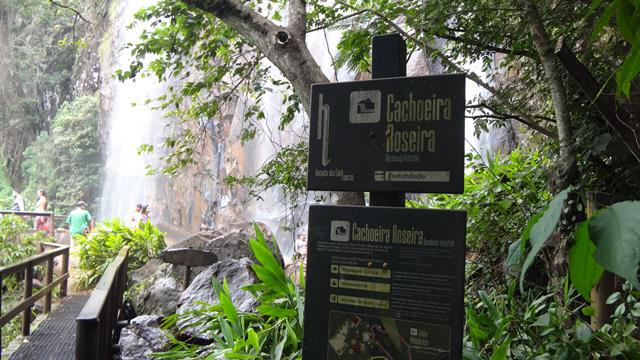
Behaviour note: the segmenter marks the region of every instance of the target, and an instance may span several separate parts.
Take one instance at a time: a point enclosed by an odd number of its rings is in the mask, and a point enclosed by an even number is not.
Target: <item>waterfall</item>
[[[241,95],[235,104],[223,110],[210,127],[210,143],[202,156],[198,157],[198,169],[185,169],[183,175],[170,179],[164,176],[146,176],[146,165],[157,165],[157,160],[151,155],[136,156],[138,146],[145,143],[158,145],[166,134],[162,113],[150,109],[151,105],[144,105],[145,100],[165,94],[166,87],[150,76],[123,83],[110,78],[103,87],[109,104],[105,170],[98,215],[100,220],[116,217],[127,217],[137,202],[151,204],[156,221],[194,232],[202,225],[219,227],[245,221],[257,221],[267,224],[278,240],[286,259],[293,255],[297,227],[304,234],[307,204],[313,202],[314,194],[300,200],[295,212],[284,200],[282,188],[275,187],[261,194],[261,200],[247,199],[246,193],[239,189],[228,189],[222,184],[224,176],[254,175],[259,169],[279,149],[273,143],[285,146],[306,140],[308,120],[302,111],[284,132],[276,130],[284,107],[282,103],[283,93],[277,90],[264,95],[260,101],[267,118],[259,123],[265,130],[255,139],[243,145],[239,141],[244,119],[244,109],[253,101]],[[110,65],[109,74],[118,69],[126,69],[131,58],[127,50],[120,50],[128,43],[135,43],[144,26],[140,24],[131,30],[126,27],[133,19],[133,15],[138,9],[152,4],[157,0],[121,0],[113,24],[114,33],[111,45],[114,55]],[[307,35],[309,49],[327,77],[333,81],[351,81],[358,75],[343,69],[334,70],[332,63],[341,34],[337,31],[317,31]],[[424,75],[438,71],[439,65],[430,65],[424,55],[415,52],[408,70],[410,76]],[[473,86],[467,89],[467,100],[475,97],[480,91]],[[270,73],[275,78],[283,77],[274,66]],[[472,125],[467,122],[468,134]],[[141,105],[132,106],[134,102]]]
[[[137,202],[154,205],[157,201],[156,187],[156,176],[146,176],[146,166],[153,164],[154,160],[150,155],[137,155],[137,149],[142,144],[157,144],[161,139],[164,126],[160,112],[150,110],[149,105],[143,105],[146,99],[161,96],[164,92],[164,87],[153,77],[138,78],[134,81],[122,82],[107,76],[102,92],[110,105],[107,115],[107,124],[104,171],[101,196],[99,202],[97,219],[104,220],[116,217],[127,218]],[[123,48],[127,43],[137,41],[143,26],[137,26],[134,30],[126,27],[132,22],[134,13],[143,7],[151,5],[157,0],[123,0],[119,2],[112,26],[114,30],[110,44],[112,55],[108,74],[112,74],[117,69],[127,69],[131,58],[129,51]]]

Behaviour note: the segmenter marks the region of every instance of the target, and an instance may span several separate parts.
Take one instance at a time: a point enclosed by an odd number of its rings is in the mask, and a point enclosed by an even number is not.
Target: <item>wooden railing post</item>
[[[45,286],[50,284],[53,280],[54,264],[54,256],[50,256],[47,260],[46,265],[47,265],[45,277]],[[51,309],[52,297],[51,292],[47,292],[45,296],[44,303],[44,313],[49,313]]]
[[[64,274],[69,273],[69,248],[67,248],[65,252],[62,255],[62,273]],[[62,297],[66,297],[67,295],[67,287],[68,283],[67,279],[64,279],[60,285],[60,296]]]
[[[2,300],[3,278],[2,274],[0,274],[0,316],[2,313]],[[2,334],[2,326],[0,326],[0,359],[2,355],[2,348],[1,344]]]
[[[25,278],[24,299],[25,301],[31,297],[33,288],[33,264],[29,262],[25,271]],[[22,332],[23,336],[28,336],[30,333],[31,316],[31,312],[32,306],[28,306],[23,312],[22,327]]]

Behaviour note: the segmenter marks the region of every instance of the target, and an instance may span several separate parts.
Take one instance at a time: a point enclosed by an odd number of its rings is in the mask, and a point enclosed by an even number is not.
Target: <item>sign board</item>
[[[364,360],[375,359],[398,360],[461,360],[462,355],[464,269],[464,252],[466,212],[402,208],[334,206],[310,206],[309,226],[303,359],[335,359]]]
[[[313,190],[436,193],[463,193],[464,154],[465,76],[461,74],[431,76],[390,78],[362,81],[320,84],[313,84],[312,89],[312,105],[309,150],[308,189]]]
[[[170,249],[162,251],[160,256],[163,261],[169,263],[176,265],[183,265],[192,267],[207,266],[218,262],[218,258],[215,253],[203,250],[187,248],[178,248],[176,249]]]

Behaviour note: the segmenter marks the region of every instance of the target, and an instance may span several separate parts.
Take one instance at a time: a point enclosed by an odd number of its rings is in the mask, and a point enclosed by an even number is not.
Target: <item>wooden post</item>
[[[186,290],[189,284],[190,275],[191,271],[191,267],[187,265],[186,267],[185,265],[185,274],[183,287],[183,291]]]
[[[372,78],[376,79],[394,77],[402,77],[406,76],[406,54],[407,50],[405,41],[399,34],[378,35],[372,38]],[[370,192],[370,206],[405,207],[405,193],[401,192]]]
[[[69,272],[69,249],[65,249],[67,250],[62,254],[62,262],[61,269],[62,275],[70,273]],[[67,295],[67,279],[66,279],[61,282],[60,287],[60,296],[62,297],[66,297]]]
[[[54,263],[54,256],[50,256],[46,262],[47,265],[45,277],[45,286],[48,286],[53,281]],[[51,309],[52,295],[51,291],[48,291],[45,296],[44,301],[44,313],[49,313]]]
[[[2,297],[3,281],[3,277],[0,273],[0,314],[2,314]],[[2,356],[2,347],[0,342],[0,359]],[[2,337],[2,328],[0,325],[0,340]]]
[[[30,262],[25,270],[25,279],[24,300],[28,299],[32,295],[33,285],[33,264]],[[30,333],[31,315],[31,310],[32,306],[28,306],[23,312],[22,327],[22,335],[27,337]]]

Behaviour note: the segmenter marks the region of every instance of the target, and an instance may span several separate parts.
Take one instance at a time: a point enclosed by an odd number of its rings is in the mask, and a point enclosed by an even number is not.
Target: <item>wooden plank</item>
[[[187,248],[179,248],[177,249],[172,249],[166,250],[161,253],[161,259],[165,262],[177,265],[183,265],[192,267],[203,266],[207,266],[215,263],[219,260],[215,253],[203,250]]]
[[[53,280],[54,262],[54,258],[52,257],[48,259],[47,264],[45,278],[45,285],[50,285]],[[49,292],[45,295],[44,308],[44,313],[49,313],[51,309],[52,296],[51,292]]]
[[[28,217],[44,216],[49,217],[47,216],[52,216],[55,214],[52,212],[36,212],[20,211],[0,210],[0,214],[5,215],[14,214],[12,215],[21,216],[30,216]]]
[[[58,285],[69,277],[69,274],[64,274],[58,278],[50,284],[46,286],[40,291],[34,295],[25,300],[24,300],[1,316],[0,317],[0,327],[4,326],[7,323],[21,312],[27,307],[32,306],[35,302],[44,297],[46,293],[51,291],[54,287]]]
[[[33,290],[33,266],[35,265],[30,263],[27,267],[25,271],[25,279],[24,298],[23,302],[31,298]],[[27,337],[30,333],[31,317],[31,308],[33,304],[30,304],[25,308],[23,312],[22,329],[22,335]]]
[[[118,274],[118,269],[125,261],[128,255],[128,247],[124,247],[115,259],[107,268],[96,286],[92,292],[89,299],[76,319],[81,321],[98,318],[104,306],[117,274]]]

